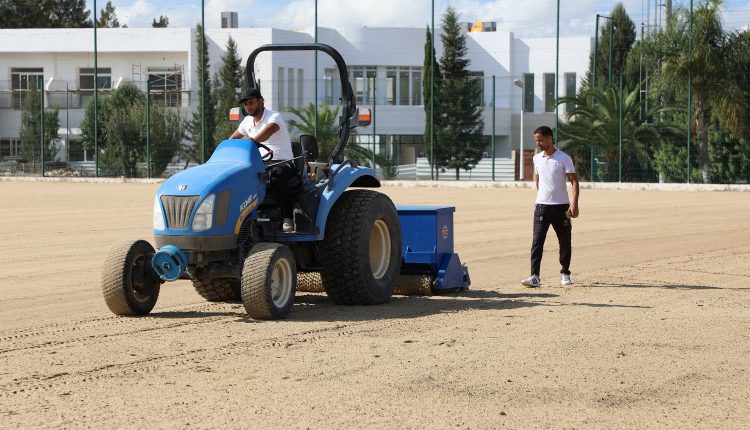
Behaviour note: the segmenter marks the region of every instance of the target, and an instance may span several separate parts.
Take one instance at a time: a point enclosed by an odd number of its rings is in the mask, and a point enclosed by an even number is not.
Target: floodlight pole
[[[520,115],[520,129],[519,138],[520,136],[519,147],[520,156],[519,161],[519,181],[525,181],[524,172],[524,164],[525,160],[524,153],[524,147],[523,143],[524,129],[523,124],[525,108],[524,104],[525,94],[525,82],[519,79],[514,80],[514,85],[521,88],[522,93]]]
[[[434,106],[435,102],[434,95],[434,70],[435,66],[434,59],[435,55],[434,52],[435,30],[434,18],[435,12],[434,0],[432,0],[431,19],[431,25],[432,31],[431,30],[430,54],[429,52],[431,64],[430,71],[431,72],[430,77],[430,160],[429,158],[430,166],[431,180],[435,180],[434,157]]]
[[[686,166],[687,172],[686,183],[690,183],[691,163],[690,164],[691,150],[691,136],[692,114],[692,75],[688,68],[688,93],[687,106],[688,110],[687,121],[688,125],[687,130],[687,161]],[[692,58],[693,19],[693,0],[690,1],[689,26],[689,54]]]
[[[95,177],[99,177],[99,161],[98,138],[98,68],[97,57],[98,53],[97,44],[97,9],[96,0],[94,0],[93,5],[94,19],[93,17],[94,40],[94,137],[95,155],[94,153],[95,161]]]
[[[556,63],[555,86],[554,84],[555,92],[555,112],[556,116],[555,139],[555,144],[558,144],[559,136],[558,138],[559,130],[559,105],[558,101],[559,97],[559,48],[560,22],[560,0],[557,0],[557,22],[556,45]]]
[[[317,139],[318,121],[318,51],[314,50],[314,101],[313,105],[314,113],[314,135]],[[317,0],[315,0],[314,6],[314,43],[318,44],[318,4]]]
[[[201,0],[201,35],[200,58],[200,101],[201,105],[200,108],[201,130],[200,137],[201,135],[201,163],[205,163],[206,149],[205,145],[206,141],[205,94],[205,50],[206,52],[205,43],[205,9],[204,5],[205,1]]]

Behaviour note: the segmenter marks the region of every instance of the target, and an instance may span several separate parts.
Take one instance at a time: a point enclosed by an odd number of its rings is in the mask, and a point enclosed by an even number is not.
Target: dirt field
[[[164,286],[153,314],[142,318],[115,318],[105,306],[98,284],[105,250],[118,239],[150,239],[154,184],[0,182],[0,428],[501,428],[750,428],[750,194],[737,192],[686,192],[581,190],[581,216],[573,222],[573,287],[560,287],[555,234],[548,236],[540,290],[523,289],[518,282],[528,273],[533,189],[500,189],[382,188],[398,204],[455,204],[456,249],[472,273],[472,289],[465,293],[435,297],[395,297],[385,305],[366,307],[335,306],[322,294],[300,293],[289,319],[262,323],[247,319],[241,304],[208,304],[184,281]]]

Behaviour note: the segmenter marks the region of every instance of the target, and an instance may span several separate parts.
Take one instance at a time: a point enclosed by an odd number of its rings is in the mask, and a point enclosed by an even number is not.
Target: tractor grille
[[[175,196],[161,195],[161,201],[165,215],[167,228],[174,229],[187,229],[190,216],[200,196]]]

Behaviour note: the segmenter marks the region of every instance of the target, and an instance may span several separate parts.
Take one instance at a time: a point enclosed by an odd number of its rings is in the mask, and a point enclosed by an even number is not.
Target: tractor
[[[157,190],[153,205],[153,227],[156,249],[146,240],[127,241],[116,244],[109,250],[102,269],[101,285],[106,304],[116,315],[147,315],[155,307],[162,283],[182,279],[190,280],[199,295],[211,302],[241,302],[252,319],[283,319],[293,308],[299,273],[316,275],[324,291],[336,304],[369,305],[387,302],[400,282],[407,288],[412,284],[427,291],[468,288],[468,272],[453,251],[452,207],[406,207],[399,211],[387,195],[371,190],[380,186],[375,170],[341,158],[352,128],[368,122],[360,119],[344,59],[333,47],[323,44],[276,44],[262,46],[251,52],[246,65],[246,77],[249,88],[257,88],[254,72],[255,58],[263,51],[320,51],[329,55],[337,66],[341,82],[342,108],[338,141],[327,163],[314,163],[318,156],[317,142],[313,136],[303,135],[292,144],[294,158],[285,162],[294,163],[298,178],[293,214],[293,231],[282,230],[282,212],[267,174],[273,163],[263,159],[259,147],[265,146],[248,139],[229,139],[220,143],[206,163],[170,176]],[[415,227],[402,236],[402,219]]]

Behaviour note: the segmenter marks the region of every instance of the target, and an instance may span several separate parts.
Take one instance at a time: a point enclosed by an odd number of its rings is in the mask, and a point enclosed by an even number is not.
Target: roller
[[[429,296],[433,295],[433,278],[428,275],[402,275],[398,276],[394,295],[417,296]],[[297,292],[304,292],[321,293],[325,292],[322,284],[322,280],[319,272],[299,272],[297,276]]]
[[[297,277],[297,292],[307,292],[320,293],[325,292],[323,286],[321,277],[320,272],[298,272]]]
[[[393,294],[395,295],[416,296],[429,296],[433,295],[433,278],[428,275],[406,275],[402,274],[398,276],[396,287]]]

